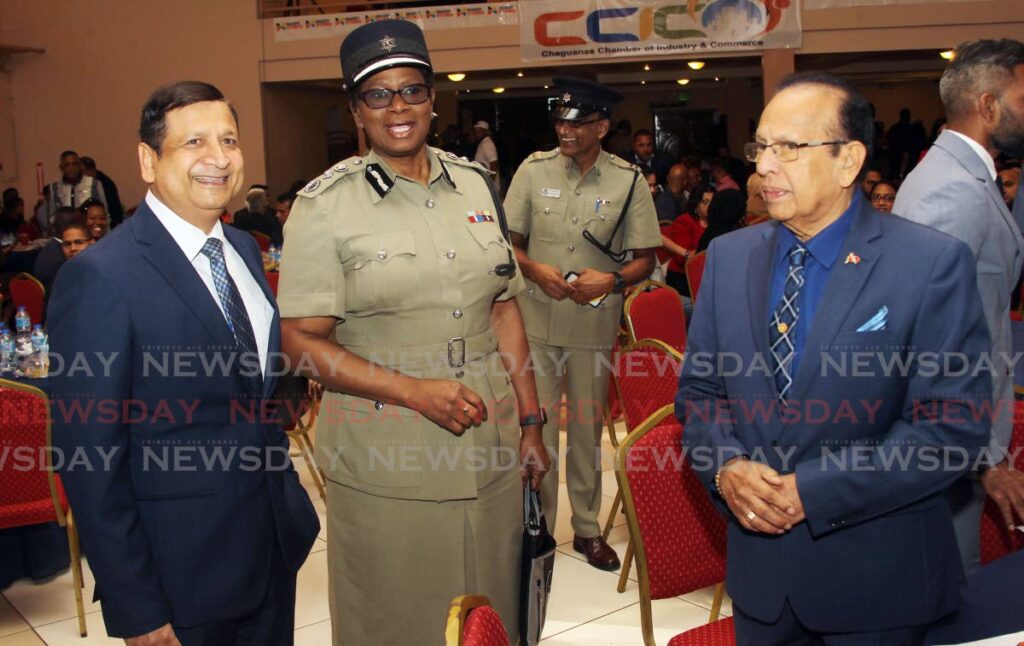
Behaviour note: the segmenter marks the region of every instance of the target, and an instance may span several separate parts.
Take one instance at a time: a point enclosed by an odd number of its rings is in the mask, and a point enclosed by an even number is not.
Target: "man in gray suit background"
[[[962,479],[949,490],[963,566],[968,574],[980,565],[979,522],[986,493],[998,504],[1005,524],[1015,526],[1014,515],[1024,524],[1024,473],[1012,470],[1005,453],[1012,430],[1013,380],[1007,357],[1013,356],[1008,305],[1024,259],[1024,242],[1019,225],[1007,208],[996,182],[994,159],[1000,152],[1019,158],[1024,152],[1024,42],[1006,39],[972,41],[957,46],[954,59],[940,80],[940,92],[948,120],[947,128],[901,186],[892,212],[951,235],[967,243],[977,260],[977,283],[993,344],[994,363],[993,388],[996,404],[987,459],[977,472]]]

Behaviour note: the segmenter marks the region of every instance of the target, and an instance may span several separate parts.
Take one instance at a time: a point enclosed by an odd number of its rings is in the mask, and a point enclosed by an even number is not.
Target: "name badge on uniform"
[[[541,193],[542,197],[556,198],[560,198],[561,190],[553,188],[542,188]]]
[[[494,215],[488,210],[481,210],[477,211],[468,211],[467,213],[469,222],[473,223],[494,222]]]

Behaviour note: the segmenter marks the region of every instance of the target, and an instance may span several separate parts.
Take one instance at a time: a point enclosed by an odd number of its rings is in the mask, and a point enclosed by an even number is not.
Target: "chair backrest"
[[[250,233],[257,242],[259,247],[262,252],[268,252],[271,245],[271,238],[264,233],[254,230],[249,230],[248,233]]]
[[[980,523],[981,564],[985,564],[1024,547],[1024,534],[1018,531],[1009,531],[1003,522],[1001,514],[991,498],[987,497]],[[1012,436],[1008,446],[1014,470],[1024,470],[1024,421],[1024,402],[1017,401],[1014,405],[1014,416]]]
[[[45,289],[42,283],[32,275],[23,272],[16,275],[10,279],[9,287],[15,307],[24,306],[33,323],[42,323],[44,318]]]
[[[265,274],[271,292],[275,298],[277,297],[279,280],[280,275],[279,272],[273,271],[274,272],[267,271]]]
[[[0,445],[13,449],[11,455],[0,463],[0,528],[4,529],[45,522],[64,522],[63,490],[52,468],[51,453],[47,450],[51,441],[51,425],[49,400],[45,393],[37,388],[0,378],[0,418],[3,422]]]
[[[673,416],[673,406],[661,408],[623,441],[616,454],[616,474],[623,497],[639,578],[642,598],[647,590],[650,599],[660,599],[685,594],[722,581],[725,576],[726,522],[711,501],[707,492],[692,470],[682,450],[683,427]]]
[[[476,595],[464,595],[455,598],[449,608],[445,634],[447,646],[510,646],[510,640],[498,613],[491,607],[488,597]]]
[[[671,287],[655,281],[644,281],[629,295],[624,304],[624,310],[630,343],[645,339],[658,339],[681,353],[685,351],[686,341],[686,323],[680,295]]]
[[[682,365],[681,355],[673,348],[658,340],[649,339],[629,344],[613,356],[613,376],[628,431],[634,430],[653,413],[662,407],[673,402],[678,389],[678,381]]]
[[[692,300],[696,303],[697,296],[704,271],[706,259],[706,250],[690,256],[685,265],[685,273]]]

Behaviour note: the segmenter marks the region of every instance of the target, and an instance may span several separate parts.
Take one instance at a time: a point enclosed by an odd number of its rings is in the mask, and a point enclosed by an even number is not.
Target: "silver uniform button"
[[[375,409],[379,411],[383,409],[384,407],[384,403],[380,401],[375,401],[374,405]]]
[[[549,207],[545,207],[544,209],[544,213],[547,214],[549,214],[551,210]]]
[[[573,224],[577,224],[578,222],[578,217],[574,217],[571,219],[571,223]]]
[[[464,371],[460,370],[459,370],[455,373],[455,377],[457,378],[461,378],[465,375]]]
[[[427,208],[433,208],[435,205],[435,201],[432,199],[428,199],[425,204]]]
[[[452,314],[454,318],[458,319],[462,318],[463,314],[462,310],[457,309],[455,310],[454,310]]]
[[[569,244],[568,246],[568,250],[569,252],[573,252],[575,249],[575,245],[573,244]]]
[[[532,288],[528,288],[527,293],[529,295],[533,295],[534,293],[534,288],[530,287]]]
[[[387,258],[388,254],[386,250],[384,249],[380,249],[377,253],[378,258],[383,261]]]
[[[445,256],[450,260],[455,258],[456,256],[456,251],[452,249],[451,249],[446,252]]]
[[[581,195],[581,191],[577,190],[576,189],[575,194],[576,196],[580,196]]]
[[[363,162],[363,160],[361,159],[357,159],[352,163],[357,166],[361,165]]]

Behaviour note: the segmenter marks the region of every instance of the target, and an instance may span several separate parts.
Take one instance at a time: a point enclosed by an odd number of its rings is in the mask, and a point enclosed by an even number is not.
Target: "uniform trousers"
[[[232,620],[214,622],[186,628],[171,625],[182,646],[289,646],[294,643],[296,590],[296,574],[288,570],[280,554],[279,548],[275,545],[269,565],[271,572],[266,596],[262,604],[247,616]]]
[[[443,644],[447,610],[454,597],[466,594],[485,595],[498,612],[513,643],[518,643],[519,582],[523,528],[522,488],[519,470],[509,470],[493,483],[480,490],[476,499],[437,502],[390,498],[373,495],[327,480],[327,521],[329,592],[334,646],[362,646],[372,644],[430,645]]]
[[[549,412],[550,421],[544,428],[544,441],[548,451],[558,455],[560,440],[559,416],[563,387],[566,395],[567,413],[566,482],[572,514],[571,524],[575,534],[583,538],[594,538],[602,533],[598,519],[602,497],[601,438],[604,408],[607,402],[610,374],[610,349],[586,349],[551,346],[531,337],[529,340],[540,404]],[[558,459],[552,459],[552,471],[541,482],[541,500],[550,533],[554,536],[558,499]]]

